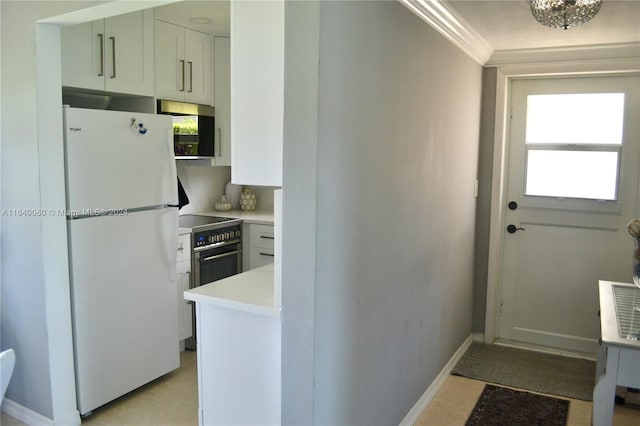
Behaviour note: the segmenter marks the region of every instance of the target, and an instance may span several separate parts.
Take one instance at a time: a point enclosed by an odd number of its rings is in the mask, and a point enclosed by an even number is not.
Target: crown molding
[[[490,67],[498,67],[529,64],[546,63],[592,61],[607,61],[624,59],[640,61],[640,43],[634,42],[630,43],[605,44],[529,49],[505,50],[495,51],[485,66]]]
[[[493,48],[461,17],[442,0],[398,0],[404,5],[464,52],[482,66],[490,59],[493,53]]]

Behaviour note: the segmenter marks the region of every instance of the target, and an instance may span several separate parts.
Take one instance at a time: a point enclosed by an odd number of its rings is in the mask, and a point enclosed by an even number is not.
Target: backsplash
[[[176,162],[177,168],[177,174],[189,198],[190,203],[179,210],[179,214],[197,213],[209,211],[214,211],[214,204],[219,201],[225,190],[226,183],[230,181],[231,171],[231,167],[223,167],[189,166],[189,160],[181,160]],[[273,211],[274,204],[273,197],[275,188],[271,187],[249,186],[256,196],[257,206],[256,210],[261,211]]]
[[[205,212],[214,210],[214,205],[221,197],[224,192],[225,186],[230,179],[231,171],[229,167],[188,166],[189,159],[176,161],[177,169],[177,174],[186,192],[190,203],[179,210],[180,214]]]

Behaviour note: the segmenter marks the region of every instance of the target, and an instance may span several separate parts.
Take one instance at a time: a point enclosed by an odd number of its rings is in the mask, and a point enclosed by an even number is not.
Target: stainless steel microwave
[[[174,150],[176,157],[189,158],[207,158],[214,157],[216,149],[214,136],[215,122],[214,111],[216,110],[211,106],[164,100],[157,100],[157,113],[162,114],[173,115],[173,120]]]

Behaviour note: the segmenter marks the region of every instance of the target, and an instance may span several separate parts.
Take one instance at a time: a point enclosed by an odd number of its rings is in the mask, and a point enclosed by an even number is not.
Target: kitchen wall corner
[[[221,197],[224,193],[226,183],[230,181],[231,173],[230,167],[212,167],[190,166],[188,160],[180,160],[176,162],[177,174],[189,198],[189,204],[180,209],[180,214],[195,213],[214,210],[214,205]]]

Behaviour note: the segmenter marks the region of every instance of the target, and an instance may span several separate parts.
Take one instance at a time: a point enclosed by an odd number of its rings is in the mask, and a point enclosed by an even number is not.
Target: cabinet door
[[[184,60],[184,28],[162,21],[156,21],[155,26],[155,98],[178,101],[184,101],[184,92],[185,86],[184,73],[186,68],[186,64]]]
[[[192,313],[193,305],[184,300],[184,291],[188,290],[190,281],[191,267],[190,261],[181,261],[177,263],[177,280],[178,296],[177,294],[178,311],[179,341],[192,337],[193,332],[192,327]]]
[[[64,27],[61,32],[62,86],[99,90],[104,90],[105,63],[104,59],[104,20],[101,20],[82,24]]]
[[[185,101],[199,104],[212,105],[211,86],[211,50],[212,36],[195,31],[185,29],[185,43],[184,47],[186,64],[185,67]]]
[[[106,71],[105,87],[107,91],[148,96],[153,96],[153,10],[145,10],[112,17],[105,20],[105,53],[107,66]]]
[[[230,41],[228,37],[214,37],[214,92],[215,118],[216,132],[215,136],[216,144],[216,152],[215,165],[220,166],[231,166],[231,156],[230,95]]]
[[[231,172],[233,182],[237,184],[273,186],[282,186],[282,176],[284,93],[284,0],[258,2],[231,1],[231,51],[233,77],[231,88],[232,103],[231,126],[233,151]]]

